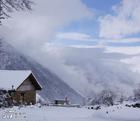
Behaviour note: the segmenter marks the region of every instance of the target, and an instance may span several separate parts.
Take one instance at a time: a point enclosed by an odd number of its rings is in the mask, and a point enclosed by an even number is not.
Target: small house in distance
[[[80,105],[78,104],[71,104],[67,97],[64,98],[66,99],[58,99],[54,100],[54,103],[53,101],[52,106],[56,106],[65,107],[78,107],[79,109]]]
[[[3,92],[8,92],[9,98],[12,102],[15,102],[13,103],[18,105],[23,104],[27,104],[27,105],[31,104],[35,104],[36,102],[36,95],[37,91],[41,90],[42,89],[41,86],[31,71],[27,70],[0,70],[0,91]]]
[[[69,105],[69,99],[68,101],[67,97],[64,99],[58,99],[54,100],[54,105],[62,106],[67,105]]]

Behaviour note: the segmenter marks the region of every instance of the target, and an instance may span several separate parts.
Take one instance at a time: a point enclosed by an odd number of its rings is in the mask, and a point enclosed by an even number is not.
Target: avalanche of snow
[[[54,72],[60,77],[68,84],[74,89],[80,93],[81,94],[88,97],[92,97],[94,94],[99,92],[106,88],[114,91],[115,92],[122,92],[126,95],[130,96],[133,92],[133,89],[137,87],[137,83],[138,85],[140,83],[139,78],[139,74],[134,73],[129,67],[131,66],[129,65],[124,63],[119,60],[130,58],[131,56],[132,55],[128,55],[119,53],[106,52],[105,48],[91,48],[63,47],[59,47],[55,48],[54,50],[50,52],[50,50],[48,53],[56,56],[55,60],[51,58],[50,62],[50,64],[48,60],[48,68],[51,68],[53,72]],[[58,61],[54,65],[53,61]],[[82,57],[81,55],[82,52]]]
[[[51,107],[47,106],[41,107],[37,106],[25,107],[20,108],[16,107],[7,109],[0,109],[0,121],[40,121],[140,121],[140,115],[137,114],[140,114],[140,110],[137,108],[132,108],[123,106],[125,105],[121,105],[119,106],[105,107],[100,110],[94,110],[83,108],[64,107]]]

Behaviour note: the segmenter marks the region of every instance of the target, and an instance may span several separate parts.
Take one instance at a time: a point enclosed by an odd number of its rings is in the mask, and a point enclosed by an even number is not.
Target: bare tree
[[[100,105],[101,104],[108,105],[106,106],[114,105],[114,102],[116,98],[116,94],[112,91],[108,89],[109,90],[103,90],[98,94],[95,96],[91,103],[92,105],[96,105],[96,104]]]
[[[26,10],[31,10],[32,8],[31,7],[33,3],[31,0],[0,0],[0,22],[1,24],[1,20],[7,18],[11,16],[8,14],[14,11],[18,11],[28,9]]]
[[[140,100],[140,88],[136,89],[133,91],[135,100]]]

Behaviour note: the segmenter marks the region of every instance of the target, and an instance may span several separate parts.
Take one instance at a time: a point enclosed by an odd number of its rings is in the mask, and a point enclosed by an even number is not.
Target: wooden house
[[[25,70],[0,70],[0,90],[7,91],[10,96],[11,100],[15,103],[14,104],[20,105],[21,104],[27,104],[27,105],[31,104],[35,104],[36,102],[36,95],[37,91],[41,90],[42,88],[41,86],[31,71]]]

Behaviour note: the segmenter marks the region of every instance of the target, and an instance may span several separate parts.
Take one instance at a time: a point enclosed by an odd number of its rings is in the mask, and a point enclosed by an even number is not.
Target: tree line
[[[131,101],[135,102],[140,101],[140,87],[137,87],[139,88],[133,90],[133,95],[126,97],[123,93],[119,94],[117,93],[119,92],[115,92],[109,89],[102,90],[100,93],[96,94],[94,94],[93,98],[90,98],[88,104],[93,105],[102,105],[111,106],[115,104],[120,104],[124,102],[125,101]]]

